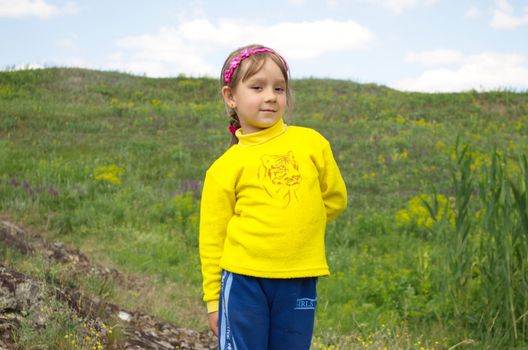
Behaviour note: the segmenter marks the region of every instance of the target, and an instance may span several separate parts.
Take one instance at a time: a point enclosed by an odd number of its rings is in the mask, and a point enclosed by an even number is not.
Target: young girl
[[[258,44],[235,50],[227,59],[221,73],[222,95],[231,119],[229,129],[233,135],[232,146],[208,169],[205,179],[201,204],[200,233],[200,253],[203,277],[204,300],[207,304],[209,326],[219,338],[220,349],[277,350],[309,349],[313,331],[317,277],[328,275],[329,271],[325,258],[324,237],[326,223],[345,209],[347,199],[345,185],[335,161],[328,141],[312,129],[285,125],[283,117],[291,101],[287,63],[276,51]]]

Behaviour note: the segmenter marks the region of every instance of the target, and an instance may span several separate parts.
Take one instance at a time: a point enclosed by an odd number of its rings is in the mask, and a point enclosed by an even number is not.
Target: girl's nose
[[[276,101],[277,97],[275,92],[274,89],[268,89],[266,92],[266,101]]]

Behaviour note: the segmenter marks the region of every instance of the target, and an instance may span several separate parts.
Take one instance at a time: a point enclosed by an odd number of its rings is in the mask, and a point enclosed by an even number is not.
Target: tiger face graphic
[[[299,167],[293,152],[289,151],[286,155],[265,155],[261,157],[261,165],[259,169],[259,178],[269,196],[273,198],[284,202],[284,206],[288,206],[292,199],[292,198],[296,198],[296,190],[299,186],[301,182],[301,175],[299,171]]]

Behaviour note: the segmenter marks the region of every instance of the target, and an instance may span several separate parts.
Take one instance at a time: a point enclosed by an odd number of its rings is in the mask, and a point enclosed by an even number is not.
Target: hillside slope
[[[197,250],[197,236],[201,187],[206,168],[228,147],[227,119],[216,81],[204,78],[153,79],[113,72],[54,68],[0,73],[0,216],[38,233],[46,240],[79,250],[94,265],[105,266],[142,283],[134,288],[97,274],[69,274],[65,265],[29,255],[2,244],[0,263],[10,271],[19,271],[31,279],[58,281],[121,308],[156,317],[183,328],[206,333],[205,311],[201,298],[201,280]],[[288,124],[315,128],[329,140],[349,191],[349,208],[327,229],[327,257],[333,276],[320,280],[316,332],[320,346],[360,347],[367,334],[377,339],[367,349],[393,344],[398,348],[447,348],[469,339],[485,347],[523,343],[525,339],[493,339],[493,334],[475,314],[483,310],[478,302],[488,297],[477,289],[467,288],[468,311],[461,312],[446,296],[446,268],[443,258],[450,249],[443,240],[456,226],[431,217],[423,199],[441,198],[446,207],[456,202],[457,149],[467,148],[474,185],[491,168],[494,151],[500,153],[507,173],[517,176],[520,172],[519,160],[528,153],[528,92],[501,91],[442,94],[403,93],[385,87],[337,80],[307,79],[292,81],[296,105],[286,118]],[[43,335],[26,326],[24,336],[49,342],[44,336],[64,338],[64,330],[59,327]],[[477,269],[486,259],[474,257],[469,266],[476,268],[470,276],[482,278]],[[70,329],[83,324],[69,318],[56,323]],[[475,247],[484,234],[479,225]],[[473,224],[481,219],[475,214]]]

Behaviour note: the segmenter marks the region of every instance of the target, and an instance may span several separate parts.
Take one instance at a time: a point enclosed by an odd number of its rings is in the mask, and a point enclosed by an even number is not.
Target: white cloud
[[[76,57],[65,57],[61,58],[51,59],[39,62],[35,61],[28,63],[20,63],[5,67],[4,71],[5,70],[18,70],[37,69],[41,69],[53,67],[67,67],[78,68],[97,69],[101,68],[82,58]]]
[[[321,21],[289,23],[283,23],[269,27],[263,35],[258,33],[267,27],[254,28],[253,36],[263,42],[270,42],[287,56],[293,59],[306,59],[313,58],[328,53],[339,51],[344,51],[362,49],[367,47],[373,43],[374,39],[374,34],[366,28],[352,21],[347,21],[321,20]],[[251,41],[251,36],[245,39]]]
[[[206,60],[207,56],[211,53],[214,47],[203,34],[208,33],[208,28],[202,27],[195,31],[191,30],[186,24],[182,27],[178,28],[163,27],[158,34],[126,37],[118,40],[118,46],[130,53],[119,52],[119,59],[113,62],[114,67],[134,73],[145,74],[156,77],[184,73],[192,75],[212,75],[215,70]]]
[[[474,18],[480,16],[481,12],[477,7],[473,6],[471,6],[466,12],[464,16],[466,18]]]
[[[389,10],[396,13],[401,13],[409,9],[420,6],[429,6],[435,4],[438,0],[381,0],[384,7]]]
[[[167,75],[167,69],[161,62],[135,60],[137,61],[120,62],[116,60],[106,68],[109,68],[115,70],[132,74],[138,74],[142,75],[144,74],[153,77],[162,77]]]
[[[507,0],[497,0],[496,3],[497,6],[494,11],[491,26],[498,29],[514,29],[519,26],[528,25],[528,6],[524,6],[522,14],[518,16],[514,15],[514,9]]]
[[[54,16],[62,14],[69,14],[78,12],[77,6],[73,3],[68,3],[62,8],[49,4],[44,0],[0,0],[0,17],[9,17],[13,18],[30,17],[48,18]]]
[[[459,63],[463,57],[461,53],[455,50],[443,49],[438,49],[419,53],[411,52],[407,53],[405,57],[405,61],[412,63],[417,63],[428,66],[431,65],[448,64],[452,64]]]
[[[8,70],[26,70],[37,69],[41,69],[45,68],[45,66],[41,64],[33,63],[29,63],[27,64],[19,64],[8,67]]]
[[[443,92],[454,91],[461,91],[474,89],[481,90],[486,90],[517,87],[524,89],[528,89],[528,56],[516,54],[505,54],[489,52],[464,57],[459,66],[455,68],[448,68],[442,67],[425,71],[417,77],[403,79],[390,85],[397,89],[411,91]]]
[[[85,68],[88,69],[98,69],[98,67],[91,62],[79,57],[75,57],[71,56],[73,57],[68,57],[60,60],[61,63],[56,66],[65,67]]]
[[[252,22],[244,22],[232,20],[221,20],[214,24],[205,18],[181,22],[177,27],[162,27],[158,33],[125,37],[118,40],[117,45],[126,52],[121,52],[120,61],[113,62],[126,65],[132,70],[146,69],[136,72],[154,76],[172,75],[184,72],[191,75],[216,75],[219,67],[214,67],[206,60],[212,53],[225,49],[229,51],[244,44],[259,43],[273,47],[283,54],[287,59],[300,60],[311,59],[327,53],[362,49],[369,46],[374,40],[374,33],[353,21],[322,20],[309,22],[285,22],[272,25],[263,25]]]

